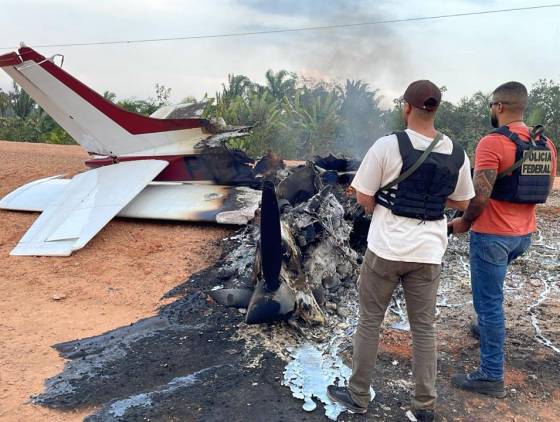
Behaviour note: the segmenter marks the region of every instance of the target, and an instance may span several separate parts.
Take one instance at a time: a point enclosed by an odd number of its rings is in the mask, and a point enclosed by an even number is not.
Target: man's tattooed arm
[[[480,170],[474,172],[473,180],[475,192],[475,197],[471,200],[469,205],[462,218],[465,223],[471,224],[481,215],[489,200],[497,177],[497,170]]]

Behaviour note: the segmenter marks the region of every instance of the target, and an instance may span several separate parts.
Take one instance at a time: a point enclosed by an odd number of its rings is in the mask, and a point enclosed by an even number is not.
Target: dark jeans
[[[529,247],[531,243],[531,234],[520,236],[503,236],[470,232],[470,261],[471,281],[474,307],[478,317],[478,323],[480,331],[480,370],[491,380],[503,380],[504,374],[504,355],[505,325],[503,305],[503,286],[508,265],[516,258],[524,253]]]

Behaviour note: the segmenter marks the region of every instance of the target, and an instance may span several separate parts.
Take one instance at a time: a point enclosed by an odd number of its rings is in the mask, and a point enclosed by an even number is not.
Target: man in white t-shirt
[[[370,399],[370,386],[374,373],[381,325],[393,292],[399,283],[403,285],[413,341],[413,372],[416,386],[412,407],[418,421],[432,421],[435,414],[437,361],[435,331],[435,308],[443,255],[447,246],[447,222],[442,210],[446,207],[464,210],[474,195],[469,159],[462,148],[434,128],[435,114],[441,100],[441,90],[429,80],[412,82],[404,94],[403,118],[407,126],[405,131],[383,137],[376,141],[366,155],[352,183],[360,203],[368,213],[373,213],[368,235],[368,246],[358,281],[360,312],[358,326],[353,338],[353,363],[352,374],[347,387],[328,386],[328,395],[334,401],[341,403],[354,413],[366,413]]]

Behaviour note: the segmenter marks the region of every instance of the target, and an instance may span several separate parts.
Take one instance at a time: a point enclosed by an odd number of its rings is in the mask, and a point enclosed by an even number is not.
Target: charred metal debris
[[[331,156],[288,169],[269,156],[259,162],[256,167],[265,168],[261,206],[253,223],[232,237],[241,244],[222,260],[220,283],[222,287],[209,292],[210,296],[221,305],[247,309],[246,320],[248,324],[268,323],[281,320],[289,320],[313,325],[326,323],[325,306],[340,295],[340,291],[352,287],[356,279],[362,253],[365,248],[365,239],[361,234],[361,224],[367,220],[347,191],[353,172],[358,164]]]

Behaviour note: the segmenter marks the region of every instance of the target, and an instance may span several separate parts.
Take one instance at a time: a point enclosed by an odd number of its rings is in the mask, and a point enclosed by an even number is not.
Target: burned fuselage
[[[263,182],[261,207],[254,222],[242,233],[244,248],[254,248],[252,267],[249,275],[246,261],[231,259],[229,275],[224,280],[224,288],[211,291],[210,295],[224,306],[247,307],[246,322],[250,324],[274,322],[280,320],[303,321],[310,324],[322,324],[326,322],[323,308],[341,285],[347,285],[356,279],[360,256],[350,245],[355,219],[355,200],[347,195],[347,183],[339,183],[338,174],[348,181],[347,171],[340,172],[319,167],[313,163],[309,162],[289,171],[288,175],[280,180],[276,187],[271,181]],[[278,179],[278,174],[268,174],[270,179]],[[240,250],[234,249],[231,254],[238,254]]]

